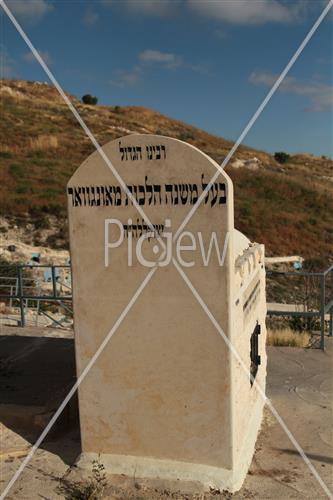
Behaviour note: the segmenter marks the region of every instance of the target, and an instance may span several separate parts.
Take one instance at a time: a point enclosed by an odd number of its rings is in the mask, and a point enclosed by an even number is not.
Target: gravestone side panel
[[[265,324],[266,310],[264,253],[264,246],[249,242],[236,259],[234,286],[234,302],[231,338],[232,344],[246,367],[246,372],[234,356],[232,358],[232,414],[233,428],[234,484],[235,489],[240,488],[250,465],[254,451],[256,439],[260,428],[265,400],[265,388],[267,359],[266,352],[266,328]],[[251,372],[255,382],[250,377]]]

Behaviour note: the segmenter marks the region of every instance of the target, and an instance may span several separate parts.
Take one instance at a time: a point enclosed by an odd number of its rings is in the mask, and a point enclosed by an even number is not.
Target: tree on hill
[[[95,96],[90,95],[92,94],[85,94],[82,98],[82,102],[85,104],[92,105],[96,105],[98,101],[98,98]]]
[[[274,155],[275,160],[280,163],[282,164],[287,163],[290,158],[290,155],[284,152],[276,152]]]

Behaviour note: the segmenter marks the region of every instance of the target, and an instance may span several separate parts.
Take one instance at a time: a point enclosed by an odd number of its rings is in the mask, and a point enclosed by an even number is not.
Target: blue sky
[[[251,117],[327,3],[322,0],[115,0],[58,1],[46,0],[6,0],[8,5],[65,90],[79,97],[88,92],[98,96],[100,104],[146,106],[174,118],[179,119],[231,140],[236,140]],[[333,16],[331,11],[298,60],[280,89],[275,95],[246,138],[245,144],[268,151],[308,152],[319,155],[332,156],[333,58]],[[3,77],[47,81],[46,77],[5,14],[1,12],[1,72]]]

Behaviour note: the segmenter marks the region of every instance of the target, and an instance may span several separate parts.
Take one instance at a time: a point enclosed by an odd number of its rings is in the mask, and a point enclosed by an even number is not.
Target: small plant
[[[179,139],[183,141],[194,140],[195,140],[195,137],[193,133],[188,131],[184,131],[179,134]]]
[[[48,229],[50,228],[50,224],[49,217],[44,213],[40,210],[40,207],[31,207],[29,211],[29,213],[32,219],[31,222],[33,223],[36,230],[41,229]]]
[[[51,248],[56,249],[68,249],[68,232],[67,228],[61,227],[57,232],[49,235],[46,240],[46,245]]]
[[[9,159],[13,157],[13,154],[11,152],[7,151],[0,151],[0,158],[5,159]]]
[[[11,164],[9,167],[9,172],[12,177],[17,178],[22,178],[25,172],[25,170],[23,166],[18,164]]]
[[[58,203],[52,203],[45,205],[41,206],[41,211],[47,214],[52,215],[59,217],[62,212],[64,212],[65,208],[64,206]]]
[[[120,113],[121,111],[121,107],[119,105],[115,105],[117,106],[114,106],[113,111],[116,113]]]
[[[290,155],[284,152],[276,152],[274,155],[275,160],[279,163],[282,164],[284,164],[288,162],[290,158]]]
[[[23,194],[32,193],[33,191],[32,187],[31,187],[30,183],[26,183],[24,184],[19,184],[16,188],[15,190],[17,194]]]
[[[43,198],[52,198],[60,194],[63,194],[63,190],[58,188],[48,188],[44,190],[44,192],[38,197]]]
[[[108,485],[105,469],[104,465],[100,461],[100,456],[98,459],[92,461],[92,472],[87,481],[83,482],[73,482],[63,481],[63,485],[59,488],[67,500],[100,500],[104,498],[105,491]]]
[[[83,103],[89,105],[96,105],[98,101],[98,98],[95,96],[90,95],[92,94],[85,94],[84,96],[83,94],[82,101]]]
[[[245,218],[250,216],[252,212],[251,210],[251,206],[248,204],[242,204],[244,205],[240,207],[239,212],[242,217],[246,217]]]
[[[33,234],[34,242],[34,246],[42,246],[43,242],[42,237],[42,235],[40,231],[36,231],[34,235]]]

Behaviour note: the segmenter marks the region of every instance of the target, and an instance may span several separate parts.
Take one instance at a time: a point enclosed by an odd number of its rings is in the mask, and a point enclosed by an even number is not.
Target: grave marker
[[[261,423],[263,400],[173,265],[172,257],[176,258],[253,375],[264,390],[266,371],[265,340],[265,279],[263,246],[249,243],[246,237],[234,229],[232,182],[225,173],[220,175],[174,244],[170,245],[170,235],[174,234],[215,173],[216,163],[195,147],[172,138],[150,135],[130,135],[106,144],[103,149],[152,224],[153,230],[135,207],[99,154],[94,152],[74,174],[67,186],[74,304],[77,371],[80,375],[148,273],[159,259],[159,267],[130,310],[105,349],[79,388],[79,399],[82,451],[81,464],[89,463],[94,454],[101,454],[101,460],[112,472],[145,477],[198,481],[205,485],[235,491],[241,486],[252,458],[257,433]],[[168,245],[163,255],[159,243],[159,237]]]

